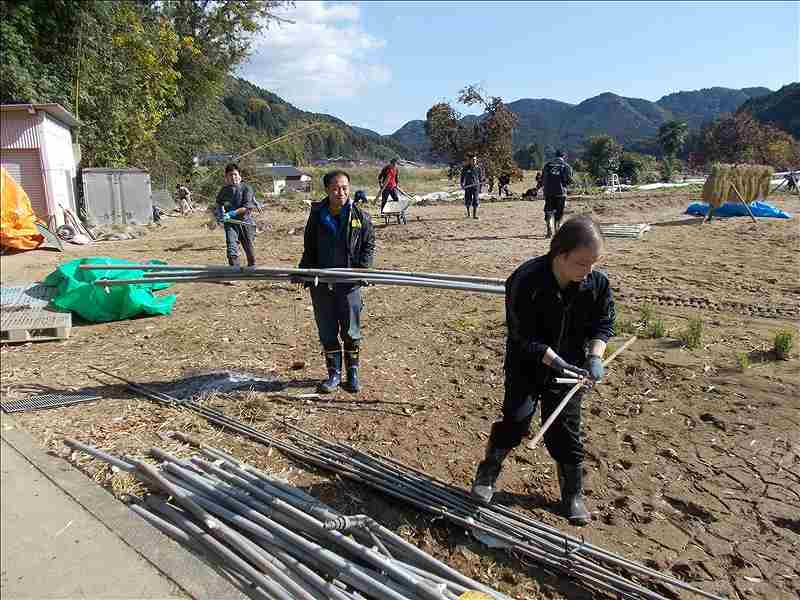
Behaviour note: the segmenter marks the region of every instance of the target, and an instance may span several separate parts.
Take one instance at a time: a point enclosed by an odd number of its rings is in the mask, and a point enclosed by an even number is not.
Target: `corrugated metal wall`
[[[20,185],[29,197],[34,213],[48,223],[49,212],[45,192],[41,161],[38,150],[10,150],[2,149],[0,153],[0,163]]]
[[[44,115],[43,111],[32,115],[22,110],[0,111],[0,148],[7,149],[36,149],[40,147],[39,124]]]

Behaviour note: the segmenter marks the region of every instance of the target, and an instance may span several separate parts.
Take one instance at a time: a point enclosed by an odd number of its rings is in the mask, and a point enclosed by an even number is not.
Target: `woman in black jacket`
[[[603,251],[603,239],[597,225],[588,217],[577,217],[566,222],[552,239],[549,254],[528,260],[515,270],[506,282],[506,315],[508,331],[505,364],[505,394],[502,418],[493,424],[485,458],[479,465],[472,490],[475,496],[489,503],[505,457],[530,434],[530,426],[537,404],[541,404],[541,417],[543,424],[552,413],[567,391],[564,386],[555,384],[554,378],[558,375],[585,378],[588,387],[603,378],[602,356],[613,331],[614,307],[609,281],[604,274],[592,269]],[[587,524],[591,517],[583,501],[583,446],[581,438],[581,393],[577,393],[563,410],[544,436],[545,445],[557,464],[564,511],[572,524]]]

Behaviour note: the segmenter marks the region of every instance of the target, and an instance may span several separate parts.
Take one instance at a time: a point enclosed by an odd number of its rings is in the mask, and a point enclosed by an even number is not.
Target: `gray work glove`
[[[550,367],[560,374],[568,377],[575,376],[579,378],[590,378],[590,373],[586,370],[566,362],[560,356],[556,355],[551,362]]]
[[[602,358],[596,355],[589,355],[586,360],[585,366],[589,373],[589,376],[593,379],[595,383],[602,381],[604,374],[604,368]]]

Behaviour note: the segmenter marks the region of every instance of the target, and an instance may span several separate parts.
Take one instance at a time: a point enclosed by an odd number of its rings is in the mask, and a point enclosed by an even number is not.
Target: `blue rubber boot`
[[[348,392],[357,393],[361,390],[358,374],[359,366],[359,352],[358,348],[350,350],[345,350],[344,356],[346,371],[346,382],[342,385]]]
[[[329,351],[325,353],[326,361],[326,365],[328,373],[328,379],[317,386],[317,392],[326,394],[333,393],[339,386],[341,382],[342,356],[341,350]]]

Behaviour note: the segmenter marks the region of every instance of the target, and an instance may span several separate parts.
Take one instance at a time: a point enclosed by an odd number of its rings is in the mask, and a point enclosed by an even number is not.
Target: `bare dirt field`
[[[800,595],[800,371],[797,328],[800,323],[799,221],[732,219],[703,224],[681,214],[693,195],[673,190],[574,200],[570,212],[591,212],[602,223],[654,223],[642,240],[609,239],[599,266],[609,274],[620,311],[632,331],[644,305],[666,326],[666,337],[640,340],[612,365],[606,381],[584,400],[588,457],[588,504],[595,518],[591,526],[574,530],[557,512],[558,488],[553,464],[544,450],[518,449],[507,462],[497,499],[563,530],[731,598],[794,599]],[[242,371],[275,380],[275,392],[243,391],[209,397],[209,403],[270,433],[282,434],[281,418],[323,436],[381,452],[467,489],[503,397],[504,310],[502,297],[398,287],[369,287],[364,294],[363,391],[358,398],[341,391],[331,402],[293,398],[314,388],[324,370],[308,295],[292,286],[261,282],[228,286],[206,282],[173,287],[178,297],[172,316],[76,327],[67,341],[2,346],[3,399],[21,396],[30,385],[64,389],[96,386],[105,399],[91,404],[18,415],[18,421],[48,449],[65,456],[119,496],[136,489],[100,463],[66,453],[60,439],[70,435],[114,452],[141,456],[155,444],[185,455],[192,452],[165,438],[168,431],[186,431],[266,470],[278,471],[346,513],[368,513],[457,568],[521,598],[590,598],[589,591],[498,551],[486,549],[459,530],[367,490],[293,465],[278,453],[213,428],[195,416],[132,395],[115,383],[98,384],[87,367],[92,364],[142,383],[176,382],[212,370]],[[377,268],[470,274],[504,278],[524,259],[546,252],[541,201],[483,203],[479,220],[466,219],[460,203],[411,208],[406,226],[377,223]],[[111,256],[136,260],[155,258],[178,264],[223,264],[224,233],[204,228],[205,215],[168,220],[141,239],[2,257],[2,282],[40,280],[63,261],[84,256]],[[306,213],[300,202],[296,209],[267,210],[268,227],[256,240],[260,265],[297,265]],[[771,351],[776,331],[794,330],[795,348],[790,360],[777,360]],[[692,316],[703,320],[702,344],[689,351],[677,340]],[[798,197],[779,196],[773,203],[791,212],[800,212]]]

